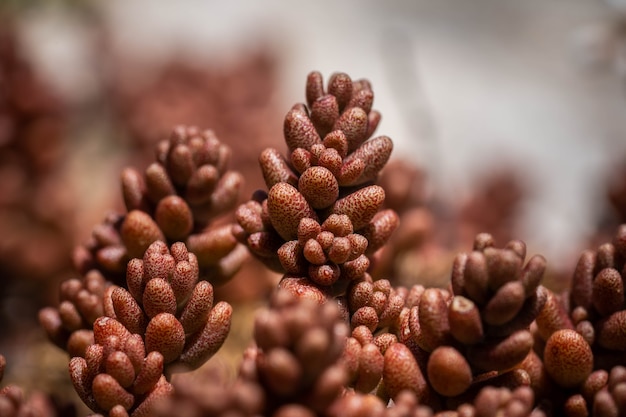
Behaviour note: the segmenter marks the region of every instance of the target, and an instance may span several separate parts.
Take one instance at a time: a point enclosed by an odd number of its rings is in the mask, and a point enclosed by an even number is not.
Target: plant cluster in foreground
[[[392,238],[395,229],[402,235],[402,217],[386,204],[386,189],[377,182],[394,148],[390,137],[373,135],[382,116],[372,108],[374,96],[370,83],[336,72],[326,83],[317,71],[306,78],[306,102],[294,105],[284,119],[285,154],[268,147],[258,157],[266,187],[238,206],[243,175],[228,169],[230,150],[210,131],[181,125],[156,146],[156,160],[142,172],[130,167],[122,172],[121,185],[127,212],[112,215],[94,228],[91,240],[74,251],[74,264],[81,276],[61,283],[59,305],[40,310],[39,321],[52,342],[69,353],[69,375],[80,398],[97,415],[113,417],[142,416],[383,416],[626,416],[626,224],[618,228],[611,242],[582,253],[568,290],[558,294],[542,285],[548,261],[540,255],[529,256],[524,241],[512,240],[500,247],[489,233],[477,234],[472,249],[450,260],[450,280],[442,287],[403,282],[398,276],[374,277],[371,272],[394,256],[412,246]],[[214,288],[230,280],[250,254],[282,276],[266,307],[255,313],[252,344],[245,349],[235,377],[191,378],[220,349],[230,331],[233,306],[214,298]],[[41,416],[61,415],[54,404],[26,396],[15,386],[0,390],[0,415],[19,416],[36,408]],[[418,235],[418,226],[403,237]],[[0,356],[0,377],[5,363]]]

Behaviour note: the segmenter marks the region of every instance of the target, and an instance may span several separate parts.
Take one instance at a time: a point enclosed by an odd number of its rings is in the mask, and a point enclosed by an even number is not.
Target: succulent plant
[[[73,384],[80,397],[93,411],[112,416],[151,416],[154,402],[172,393],[172,387],[163,374],[164,357],[159,351],[148,351],[140,335],[131,333],[118,321],[109,317],[100,317],[94,324],[94,335],[95,343],[86,348],[85,357],[74,357],[70,360],[69,369]]]
[[[236,273],[246,259],[247,255],[245,248],[232,236],[230,224],[212,224],[214,220],[236,206],[243,181],[242,175],[235,171],[227,170],[231,150],[219,141],[211,130],[202,131],[195,127],[187,126],[176,126],[168,138],[156,144],[156,161],[147,167],[143,174],[133,168],[126,168],[121,175],[122,192],[128,213],[124,215],[110,215],[102,224],[95,227],[90,241],[75,250],[74,259],[75,266],[82,274],[91,269],[98,269],[111,281],[120,283],[125,275],[128,260],[142,256],[151,243],[160,240],[170,244],[180,241],[184,242],[196,255],[202,278],[219,284],[228,280]]]
[[[494,417],[502,415],[507,415],[524,417],[528,416],[541,417],[547,415],[541,411],[534,408],[535,399],[533,391],[528,387],[520,387],[512,390],[507,388],[499,388],[488,386],[481,389],[476,395],[473,400],[460,405],[454,409],[447,411],[435,412],[428,406],[420,403],[412,391],[406,390],[399,392],[393,405],[389,408],[379,397],[369,394],[363,394],[357,393],[346,395],[334,404],[328,415],[332,417],[355,417],[363,415],[378,417],[410,416],[419,417],[473,416],[480,417]]]
[[[182,386],[175,385],[176,393],[161,409],[162,417],[178,415],[178,410],[184,409],[190,415],[224,416],[228,415],[307,416],[324,415],[329,407],[342,395],[347,376],[346,371],[340,360],[348,330],[338,307],[332,303],[321,304],[306,298],[296,297],[288,291],[280,289],[272,295],[268,307],[255,313],[254,332],[255,344],[245,351],[236,380],[229,386],[213,387],[204,392],[183,381]],[[212,395],[203,399],[198,397]]]
[[[619,390],[614,391],[613,387],[622,383],[622,372],[626,359],[626,342],[623,322],[626,312],[626,302],[624,296],[624,269],[626,258],[626,225],[620,225],[617,230],[611,243],[603,243],[595,250],[586,250],[581,253],[572,278],[570,290],[561,296],[549,293],[545,306],[536,321],[535,350],[539,351],[545,371],[550,380],[542,384],[543,391],[554,392],[558,388],[561,394],[555,402],[566,415],[575,416],[584,411],[590,415],[622,415],[626,410]],[[613,376],[613,382],[609,383],[609,375]]]
[[[78,356],[84,356],[86,348],[94,342],[92,327],[95,321],[104,314],[104,302],[105,292],[112,284],[106,280],[98,270],[91,270],[80,279],[70,279],[63,282],[60,287],[60,302],[58,307],[47,307],[39,310],[39,321],[50,340],[62,349],[67,351],[71,357]]]
[[[230,329],[231,306],[223,301],[213,305],[213,286],[206,281],[198,281],[199,269],[196,255],[188,251],[184,243],[178,241],[169,248],[164,242],[157,240],[150,245],[141,259],[135,258],[128,263],[126,288],[107,283],[98,271],[93,270],[81,280],[67,280],[62,288],[66,298],[57,309],[49,308],[40,311],[40,320],[51,338],[71,354],[70,373],[74,386],[80,397],[93,411],[113,416],[125,415],[148,416],[154,414],[156,400],[171,395],[172,387],[166,377],[177,364],[185,365],[185,370],[196,368],[210,358],[222,345]]]
[[[533,257],[524,265],[526,248],[522,241],[511,241],[502,249],[495,248],[493,238],[485,233],[476,237],[473,251],[468,254],[462,253],[456,257],[452,270],[450,290],[434,288],[420,289],[408,313],[404,313],[400,338],[408,347],[394,350],[407,349],[415,355],[409,362],[416,361],[418,372],[423,373],[420,384],[411,387],[419,396],[426,395],[432,397],[429,388],[444,398],[461,396],[480,380],[497,377],[501,379],[523,361],[532,350],[533,340],[529,327],[543,307],[548,291],[539,285],[545,268],[545,259],[540,256]],[[387,388],[392,396],[409,387],[404,384],[394,382],[391,389]]]
[[[49,417],[63,416],[70,417],[76,416],[76,409],[71,405],[63,405],[44,392],[38,391],[27,393],[21,387],[11,384],[0,388],[0,415],[4,417],[17,417],[26,416]],[[0,353],[0,383],[2,381],[6,365],[6,358]]]
[[[93,229],[90,241],[76,248],[73,260],[79,276],[61,283],[58,306],[41,309],[38,320],[51,341],[69,353],[69,375],[77,395],[98,416],[271,416],[275,417],[394,416],[617,416],[626,415],[626,297],[626,224],[619,227],[612,241],[581,254],[568,291],[556,292],[543,284],[548,262],[541,254],[528,257],[526,243],[513,239],[500,248],[491,233],[477,233],[471,250],[452,257],[442,256],[442,245],[433,238],[438,220],[425,202],[418,172],[397,167],[385,172],[394,145],[388,136],[372,137],[382,116],[372,108],[374,98],[370,83],[335,72],[325,86],[321,73],[311,72],[305,85],[306,103],[296,104],[286,115],[283,126],[286,153],[267,147],[258,158],[265,187],[237,207],[244,176],[227,168],[232,153],[212,131],[181,125],[156,146],[156,160],[143,171],[129,167],[121,173],[121,188],[127,212],[110,215]],[[216,296],[214,287],[227,282],[248,258],[249,253],[282,277],[263,306],[251,315],[253,341],[242,350],[237,370],[229,376],[214,361],[203,367],[221,348],[230,332],[236,309]],[[405,280],[395,258],[416,252],[449,264],[449,281],[436,284]],[[32,403],[16,385],[0,389],[0,415],[22,415]],[[42,415],[59,415],[53,403]],[[5,367],[4,357],[0,356],[0,378]],[[488,224],[474,219],[471,226]]]
[[[279,290],[273,295],[268,309],[260,312],[255,317],[254,336],[257,345],[248,351],[240,372],[241,378],[256,382],[262,386],[266,394],[266,414],[278,413],[278,410],[292,404],[299,404],[320,415],[343,391],[346,379],[345,370],[340,361],[348,331],[338,307],[332,303],[319,304],[309,299],[295,297],[286,290]]]
[[[626,337],[621,329],[626,318],[626,299],[624,293],[624,267],[626,263],[626,226],[622,225],[617,230],[612,242],[600,245],[596,251],[586,251],[582,253],[579,259],[572,282],[570,294],[570,305],[572,324],[578,332],[584,335],[588,343],[601,349],[605,349],[609,351],[624,351],[626,344]]]
[[[213,287],[209,282],[198,280],[199,267],[196,255],[188,250],[184,243],[178,241],[169,248],[163,241],[156,241],[149,246],[142,259],[135,258],[129,262],[127,273],[127,289],[123,287],[115,287],[104,296],[104,315],[115,319],[132,334],[142,335],[148,352],[159,352],[163,357],[164,364],[168,366],[177,362],[192,368],[200,366],[221,347],[230,329],[231,306],[225,302],[213,303]]]
[[[152,415],[156,399],[170,395],[172,388],[168,380],[172,369],[187,370],[199,367],[221,347],[230,329],[231,306],[225,302],[213,303],[213,286],[206,279],[221,283],[231,278],[247,257],[246,249],[230,233],[231,225],[212,226],[210,222],[236,204],[242,180],[241,174],[226,170],[230,152],[211,132],[179,125],[168,139],[157,144],[157,161],[147,168],[144,177],[130,167],[122,173],[122,190],[128,213],[124,215],[111,215],[93,231],[91,242],[75,250],[74,261],[83,278],[66,280],[61,286],[61,302],[57,308],[51,307],[40,310],[39,321],[51,340],[71,355],[70,372],[74,385],[81,398],[93,411],[110,415]]]
[[[345,73],[334,73],[325,91],[321,73],[313,72],[307,77],[306,90],[307,104],[295,104],[287,114],[284,123],[284,137],[289,152],[286,158],[275,148],[264,149],[259,158],[262,173],[269,191],[258,191],[252,200],[240,206],[236,213],[239,227],[235,233],[241,241],[246,243],[251,252],[270,267],[285,274],[281,287],[295,290],[301,284],[308,288],[304,291],[311,297],[343,295],[350,281],[364,276],[370,264],[369,256],[383,245],[397,226],[398,218],[393,210],[380,210],[385,198],[384,189],[372,183],[389,159],[393,145],[390,138],[381,136],[368,140],[378,125],[380,114],[372,109],[373,95],[369,82],[362,80],[354,81]],[[315,288],[320,292],[315,296]]]

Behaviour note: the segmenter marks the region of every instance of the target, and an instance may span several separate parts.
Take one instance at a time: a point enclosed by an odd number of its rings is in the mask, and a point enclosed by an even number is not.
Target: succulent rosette
[[[149,246],[142,258],[134,258],[128,263],[126,287],[108,285],[93,310],[89,310],[92,330],[81,330],[79,325],[81,316],[77,310],[93,297],[76,283],[69,281],[65,287],[76,289],[70,293],[78,294],[72,300],[61,303],[58,310],[50,309],[41,313],[42,323],[51,327],[57,317],[73,317],[77,322],[67,344],[71,349],[70,373],[75,388],[81,398],[92,410],[112,416],[153,416],[156,401],[170,395],[173,390],[168,378],[171,372],[197,368],[209,359],[222,345],[230,330],[232,309],[227,302],[213,303],[213,287],[209,282],[198,279],[198,258],[186,249],[185,243],[177,242],[169,248],[163,241],[156,241]],[[89,287],[100,288],[94,282],[100,274],[82,282]]]
[[[545,306],[536,320],[536,344],[546,378],[541,388],[550,393],[557,393],[555,404],[567,417],[584,414],[596,416],[605,415],[623,415],[626,411],[626,331],[626,302],[624,292],[624,284],[626,269],[626,225],[620,225],[611,242],[603,243],[595,250],[586,250],[581,253],[573,275],[569,291],[559,295],[550,293]]]
[[[384,357],[388,347],[404,339],[403,324],[406,320],[412,306],[416,305],[425,289],[422,285],[415,285],[410,289],[400,286],[393,287],[388,280],[384,279],[373,281],[365,279],[351,282],[345,301],[349,316],[352,333],[348,339],[344,353],[344,360],[349,371],[350,378],[348,384],[356,390],[365,393],[379,389],[383,377]]]
[[[530,384],[530,374],[519,366],[531,352],[534,339],[529,327],[545,305],[548,291],[540,285],[546,265],[545,259],[539,255],[532,256],[525,264],[526,246],[522,241],[511,241],[503,248],[496,248],[492,237],[486,233],[476,236],[473,252],[459,254],[454,261],[450,289],[434,288],[414,288],[410,306],[405,304],[405,312],[399,315],[401,329],[397,333],[400,343],[386,349],[383,379],[388,394],[393,397],[405,389],[411,389],[422,400],[434,406],[446,409],[469,398],[468,393],[475,395],[478,387],[488,384],[512,388]],[[412,377],[421,383],[412,385],[395,375],[404,369],[403,363],[411,364],[415,370]]]
[[[571,324],[599,354],[606,358],[602,361],[606,365],[623,364],[626,359],[626,334],[623,330],[626,326],[626,302],[624,284],[626,277],[626,225],[621,225],[615,234],[612,242],[600,245],[596,251],[588,250],[583,252],[580,257],[573,278],[570,293]]]
[[[282,409],[292,407],[305,408],[317,415],[322,415],[332,402],[342,394],[346,380],[346,371],[340,359],[348,333],[348,329],[335,302],[320,305],[313,300],[297,297],[285,290],[279,289],[271,298],[269,308],[261,311],[255,316],[254,331],[255,347],[248,349],[240,370],[240,378],[260,385],[265,392],[265,415],[272,415]]]
[[[161,353],[167,366],[179,363],[191,368],[199,367],[220,348],[229,332],[232,308],[227,302],[219,302],[214,305],[213,288],[209,282],[198,279],[198,261],[194,253],[188,251],[182,242],[175,243],[169,249],[163,241],[155,241],[146,251],[142,259],[136,258],[129,263],[127,277],[127,289],[123,287],[115,287],[108,291],[104,300],[104,314],[117,320],[132,333],[142,335],[149,352],[156,351]]]
[[[258,160],[269,192],[258,191],[252,200],[240,206],[236,214],[239,225],[235,233],[248,247],[253,254],[275,270],[286,273],[281,286],[292,289],[303,286],[299,292],[311,295],[317,287],[322,293],[334,296],[344,294],[349,281],[363,277],[370,265],[369,256],[383,245],[397,226],[398,218],[393,210],[381,210],[385,197],[384,189],[373,183],[389,159],[393,146],[391,139],[385,136],[370,139],[380,120],[380,114],[372,109],[373,95],[369,82],[365,80],[354,81],[344,73],[332,74],[325,91],[321,74],[313,71],[308,77],[306,85],[307,104],[297,104],[285,115],[284,136],[288,151],[287,158],[274,148],[265,149]]]
[[[164,358],[159,351],[148,351],[140,335],[131,333],[118,321],[109,317],[100,317],[94,324],[95,343],[88,347],[84,357],[75,357],[71,359],[69,366],[70,375],[76,391],[81,399],[94,411],[109,416],[132,416],[136,417],[152,415],[152,407],[157,400],[170,395],[173,389],[163,374]]]
[[[220,142],[213,131],[190,126],[176,126],[168,138],[158,143],[156,147],[156,161],[149,165],[143,173],[134,168],[126,168],[121,175],[121,186],[127,213],[123,215],[110,215],[102,224],[95,227],[90,240],[84,245],[77,248],[74,255],[74,262],[78,270],[83,273],[94,268],[100,270],[109,279],[117,283],[123,282],[127,263],[131,258],[141,257],[150,244],[159,239],[170,244],[181,241],[197,256],[201,277],[217,284],[227,281],[237,272],[247,257],[247,250],[231,235],[231,224],[218,222],[219,218],[237,205],[244,178],[240,173],[227,169],[231,154],[230,148]]]
[[[161,417],[180,415],[180,410],[186,410],[186,415],[211,416],[265,416],[284,417],[291,416],[312,417],[326,415],[332,404],[340,398],[344,391],[347,375],[341,356],[348,332],[348,327],[335,303],[320,304],[310,299],[295,296],[286,290],[279,289],[271,295],[268,306],[255,314],[253,330],[255,343],[245,350],[236,380],[229,384],[223,381],[221,386],[200,387],[192,382],[189,374],[173,382],[177,392],[163,405]],[[212,379],[223,379],[218,375],[210,374]]]
[[[104,315],[104,301],[105,293],[111,285],[98,270],[91,270],[80,279],[76,278],[65,280],[60,286],[60,302],[58,307],[47,307],[39,310],[39,321],[50,340],[56,345],[69,353],[71,357],[78,356],[84,356],[86,348],[95,342],[92,327],[96,319]]]

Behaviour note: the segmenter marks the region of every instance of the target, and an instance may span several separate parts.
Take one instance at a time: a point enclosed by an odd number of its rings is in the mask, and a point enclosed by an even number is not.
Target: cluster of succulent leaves
[[[236,208],[243,177],[227,168],[230,150],[212,132],[190,127],[176,127],[169,138],[157,145],[156,161],[142,172],[129,168],[122,173],[121,182],[127,213],[112,215],[94,229],[91,240],[76,250],[73,259],[81,276],[61,284],[59,305],[40,311],[40,322],[53,343],[70,353],[69,373],[79,397],[96,413],[112,417],[193,415],[198,416],[471,416],[626,415],[626,225],[619,228],[613,241],[581,255],[569,291],[558,295],[542,285],[547,261],[538,254],[527,258],[526,245],[516,239],[499,248],[488,233],[477,235],[471,252],[456,255],[448,287],[427,288],[417,283],[409,287],[394,284],[395,277],[374,280],[368,272],[402,218],[391,209],[384,209],[385,190],[375,182],[390,157],[393,146],[388,136],[372,137],[381,117],[372,107],[374,97],[370,84],[341,73],[332,74],[326,86],[319,72],[312,72],[306,81],[306,103],[293,106],[284,119],[286,155],[270,147],[258,157],[267,188]],[[235,275],[249,253],[283,276],[267,307],[255,314],[254,344],[245,351],[235,380],[195,384],[172,379],[172,373],[197,369],[216,353],[229,333],[232,306],[214,300],[213,288]],[[13,386],[0,391],[0,415],[16,415],[28,402]],[[233,212],[232,223],[217,220],[220,215]],[[0,377],[5,362],[0,356]]]
[[[247,258],[246,249],[230,234],[231,226],[212,223],[215,218],[236,207],[243,178],[241,174],[227,169],[231,150],[219,141],[213,132],[179,125],[169,137],[157,145],[156,160],[141,173],[129,167],[121,174],[121,186],[128,213],[111,215],[101,224],[95,227],[90,241],[75,250],[75,267],[83,276],[62,282],[59,307],[48,307],[39,312],[40,323],[52,341],[71,355],[70,376],[80,398],[95,412],[111,415],[152,416],[157,399],[169,396],[173,389],[168,379],[174,368],[189,370],[199,367],[221,347],[230,329],[232,307],[226,302],[214,302],[213,284],[228,281]]]

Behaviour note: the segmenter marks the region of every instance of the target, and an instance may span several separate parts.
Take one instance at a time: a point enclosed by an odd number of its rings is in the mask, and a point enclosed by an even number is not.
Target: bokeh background
[[[182,0],[176,2],[114,1],[100,2],[41,2],[46,4],[15,2],[22,41],[37,67],[70,104],[82,108],[107,95],[109,77],[134,70],[140,74],[124,81],[136,87],[149,79],[155,68],[175,58],[194,61],[199,67],[224,68],[253,51],[269,54],[275,66],[276,86],[268,100],[278,101],[278,118],[294,102],[301,100],[305,75],[315,69],[328,76],[335,70],[370,79],[376,91],[376,106],[385,117],[377,133],[391,136],[396,144],[395,155],[425,168],[435,188],[452,200],[465,198],[475,181],[499,166],[517,170],[532,189],[518,224],[520,236],[559,256],[578,250],[580,240],[593,233],[606,176],[626,153],[626,126],[623,73],[625,3],[619,0],[525,1],[470,0],[461,2],[452,0],[311,2]],[[105,123],[108,114],[102,113],[91,122]],[[266,121],[280,124],[280,118]]]
[[[15,361],[13,378],[25,380],[48,365],[39,363],[26,373],[29,357],[18,354],[22,347],[41,337],[35,321],[38,308],[55,303],[57,284],[71,274],[71,249],[88,238],[94,226],[113,210],[122,210],[118,173],[129,164],[144,168],[153,158],[152,145],[180,122],[213,129],[234,150],[232,166],[246,174],[245,198],[262,184],[256,160],[259,151],[268,146],[282,148],[282,119],[293,103],[303,101],[306,74],[318,69],[326,78],[338,70],[371,81],[375,95],[374,107],[384,116],[376,134],[389,135],[396,143],[392,159],[401,160],[419,172],[421,201],[428,200],[439,222],[433,227],[456,227],[453,238],[445,232],[448,249],[470,250],[472,233],[482,231],[525,240],[532,253],[544,253],[553,272],[568,276],[581,250],[602,240],[622,218],[606,196],[621,186],[626,196],[626,0],[465,0],[319,1],[181,0],[174,2],[139,0],[77,1],[0,0],[0,257],[0,351]]]

